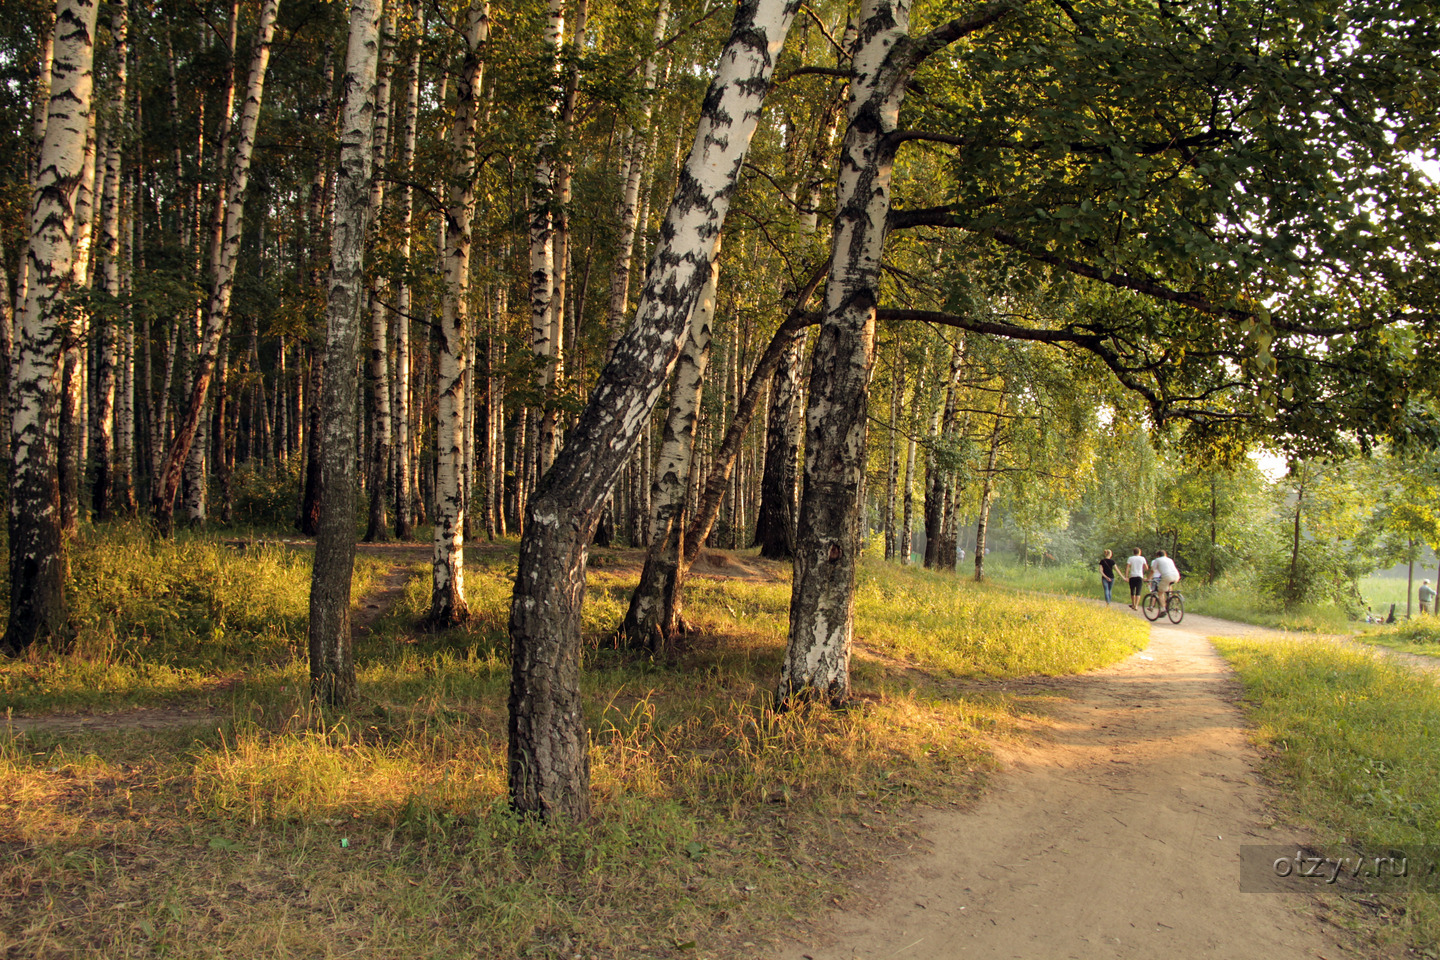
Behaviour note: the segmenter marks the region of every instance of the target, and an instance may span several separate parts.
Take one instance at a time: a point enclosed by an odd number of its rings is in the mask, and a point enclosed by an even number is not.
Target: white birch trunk
[[[78,532],[79,485],[84,462],[86,425],[85,406],[89,315],[81,310],[71,326],[72,335],[65,340],[61,388],[59,477],[61,526],[68,539]],[[83,290],[91,286],[91,257],[94,233],[96,160],[96,111],[92,109],[87,113],[88,130],[80,181],[75,195],[74,210],[76,220],[71,262],[73,290]]]
[[[490,27],[488,2],[476,2],[470,10],[466,31],[467,52],[457,87],[456,113],[451,132],[451,162],[445,222],[444,270],[445,289],[441,324],[437,330],[438,346],[435,504],[432,600],[428,620],[436,626],[459,623],[468,617],[463,578],[464,514],[462,479],[464,390],[469,322],[469,267],[475,199],[476,154],[475,147],[484,65],[481,55]]]
[[[895,129],[909,71],[897,68],[890,55],[909,37],[910,0],[866,0],[862,5],[848,110],[849,126],[841,149],[830,275],[827,283],[825,315],[814,353],[806,423],[805,480],[799,519],[789,637],[776,699],[782,703],[812,699],[839,703],[849,699],[849,662],[853,631],[853,585],[860,547],[860,487],[866,439],[866,391],[872,359],[876,303],[894,154],[885,136]]]
[[[279,1],[263,0],[259,24],[230,170],[225,188],[226,208],[224,231],[206,313],[204,335],[183,420],[179,425],[157,482],[151,510],[161,531],[171,530],[175,493],[204,411],[209,387],[228,315],[243,227],[244,204]]]
[[[104,293],[116,304],[120,295],[121,166],[127,98],[128,38],[128,3],[114,3],[111,29],[115,64],[112,80],[111,115],[113,128],[108,136],[104,162],[100,243],[100,270]],[[93,489],[93,508],[97,521],[110,520],[112,476],[114,464],[114,411],[117,388],[116,378],[119,317],[113,315],[96,330],[96,406],[95,481]]]
[[[640,124],[628,132],[625,145],[626,155],[622,168],[625,172],[624,192],[621,204],[616,258],[611,273],[607,318],[611,347],[621,334],[628,301],[631,267],[640,209],[640,190],[647,158],[646,145],[650,138],[649,126],[652,114],[657,68],[655,51],[664,40],[669,18],[669,0],[660,0],[657,11],[651,51],[647,55],[643,65],[644,91],[640,106]]]
[[[652,504],[646,537],[649,548],[639,587],[633,594],[621,631],[628,646],[661,655],[681,628],[680,595],[685,570],[680,560],[683,537],[683,514],[694,456],[694,443],[705,377],[709,362],[719,265],[718,259],[712,263],[711,276],[693,312],[684,346],[676,365],[670,405],[667,413],[652,489]]]
[[[388,324],[387,309],[381,301],[378,278],[372,291],[370,326],[371,343],[369,360],[373,411],[369,482],[370,506],[365,542],[389,540],[386,512],[391,451],[391,421],[388,361]],[[386,145],[391,105],[395,20],[392,12],[387,11],[382,19],[380,72],[375,97],[375,112],[373,138],[374,166],[379,169],[386,163]],[[383,178],[376,176],[371,178],[370,195],[370,218],[378,223],[382,216],[385,190]]]
[[[357,362],[364,295],[364,254],[368,214],[371,210],[372,134],[375,123],[375,85],[380,44],[378,0],[352,0],[340,134],[340,154],[336,179],[336,201],[327,308],[325,373],[322,396],[321,503],[310,598],[309,653],[312,696],[324,703],[344,705],[356,694],[349,613],[355,544],[354,512],[357,480]]]
[[[411,257],[413,229],[413,190],[409,184],[416,149],[419,99],[421,43],[418,38],[408,68],[400,163],[405,181],[400,198],[400,235],[399,256],[407,268],[407,278],[402,282],[397,298],[397,315],[395,321],[395,409],[394,413],[395,507],[395,536],[402,541],[413,537],[411,501],[413,459],[410,451],[411,421],[410,389],[411,384],[410,331],[409,319],[412,297],[408,274]],[[423,14],[418,17],[417,37],[424,37]]]
[[[952,21],[912,43],[908,35],[911,0],[866,0],[862,5],[848,110],[848,126],[840,154],[830,276],[826,286],[826,310],[812,359],[806,430],[805,472],[786,653],[776,701],[817,700],[835,703],[849,699],[849,662],[853,631],[855,569],[860,553],[869,376],[872,368],[875,314],[896,143],[891,139],[909,80],[917,64],[944,46],[1007,15],[1014,7],[1009,0],[982,8],[974,17]]]
[[[618,343],[564,448],[529,501],[509,625],[512,649],[508,763],[511,802],[517,809],[548,818],[583,820],[589,812],[588,736],[579,698],[580,628],[586,557],[605,497],[645,428],[680,349],[680,338],[711,272],[713,253],[778,55],[799,4],[797,0],[742,0],[736,10],[734,27],[705,100],[692,152],[682,172],[632,325]]]
[[[555,383],[558,346],[555,335],[555,258],[554,175],[555,124],[558,111],[559,56],[564,28],[563,0],[548,0],[542,55],[546,62],[551,88],[543,104],[536,164],[531,184],[529,239],[530,297],[532,351],[536,357],[542,406],[536,429],[536,472],[541,474],[548,469],[554,454],[556,418],[551,400]]]
[[[73,332],[62,305],[73,284],[76,230],[75,189],[82,175],[93,85],[92,71],[97,5],[91,0],[58,0],[45,135],[31,200],[27,257],[30,281],[20,322],[15,383],[16,402],[11,429],[12,480],[10,495],[9,542],[10,597],[8,625],[0,649],[16,655],[34,643],[62,636],[66,626],[64,583],[66,557],[59,516],[57,409],[62,344]]]

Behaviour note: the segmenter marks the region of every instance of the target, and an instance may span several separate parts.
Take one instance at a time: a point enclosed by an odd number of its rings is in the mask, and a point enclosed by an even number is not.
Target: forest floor
[[[1248,741],[1234,675],[1206,638],[1210,636],[1281,637],[1275,631],[1193,615],[1180,626],[1153,624],[1150,647],[1118,664],[1077,677],[1036,679],[1058,692],[1048,728],[1026,742],[997,748],[1002,765],[980,801],[967,809],[923,812],[915,841],[855,887],[858,892],[827,915],[813,919],[777,953],[785,960],[1011,958],[1130,958],[1216,956],[1239,958],[1334,958],[1382,953],[1353,935],[1356,899],[1308,893],[1247,893],[1239,891],[1241,845],[1303,843],[1300,833],[1275,821],[1273,788],[1257,773],[1261,757]]]

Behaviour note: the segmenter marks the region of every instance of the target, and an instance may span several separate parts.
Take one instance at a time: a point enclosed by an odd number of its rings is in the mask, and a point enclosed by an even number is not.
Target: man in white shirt
[[[1173,584],[1179,581],[1180,575],[1177,567],[1173,560],[1169,558],[1164,550],[1159,550],[1156,557],[1150,566],[1152,575],[1156,578],[1161,596],[1162,603],[1168,603],[1170,589]]]
[[[1141,552],[1140,548],[1134,548],[1133,555],[1126,560],[1126,575],[1128,579],[1131,593],[1130,604],[1130,609],[1138,609],[1141,594],[1147,567],[1147,562]]]

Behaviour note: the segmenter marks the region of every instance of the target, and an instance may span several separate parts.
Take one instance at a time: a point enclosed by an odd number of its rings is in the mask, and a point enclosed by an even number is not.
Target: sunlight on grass
[[[1269,769],[1286,787],[1280,794],[1287,813],[1315,830],[1321,841],[1376,854],[1393,847],[1433,846],[1440,843],[1440,731],[1440,691],[1433,679],[1369,653],[1320,641],[1270,641],[1218,640],[1215,645],[1236,669],[1245,687],[1248,713]],[[1440,943],[1440,878],[1431,876],[1401,893],[1400,932],[1424,946]]]
[[[639,955],[770,929],[840,893],[852,865],[869,862],[904,829],[910,804],[965,802],[980,790],[994,743],[1034,725],[1043,694],[968,693],[956,678],[1071,672],[1115,660],[1145,645],[1145,626],[1092,603],[1074,603],[868,562],[857,597],[856,701],[847,709],[771,709],[788,617],[789,585],[782,580],[692,580],[685,613],[695,630],[667,662],[617,651],[611,643],[635,580],[633,559],[617,554],[591,573],[584,619],[584,693],[595,813],[587,824],[545,826],[513,816],[506,803],[507,615],[515,553],[504,543],[466,555],[471,620],[459,629],[431,633],[421,623],[430,595],[428,567],[420,561],[394,604],[356,642],[362,700],[346,712],[317,712],[308,702],[302,643],[309,557],[264,547],[246,552],[196,539],[172,544],[122,536],[87,548],[99,554],[84,583],[89,619],[78,651],[0,666],[0,677],[37,709],[142,702],[161,694],[191,704],[208,688],[235,679],[219,721],[159,730],[0,731],[0,814],[10,819],[0,884],[31,893],[0,902],[0,927],[24,931],[27,957],[62,957],[97,948],[106,956],[212,953],[238,957],[319,956],[292,933],[292,910],[323,911],[323,943],[357,956],[390,956],[423,942],[429,957]],[[372,563],[356,581],[375,579],[384,567]],[[104,843],[124,856],[93,856]]]

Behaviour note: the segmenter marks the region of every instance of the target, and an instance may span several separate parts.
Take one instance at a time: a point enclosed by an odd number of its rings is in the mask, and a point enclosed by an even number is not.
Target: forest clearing
[[[890,851],[936,843],[919,808],[986,817],[985,783],[1004,775],[1016,824],[1044,804],[1046,763],[1134,765],[1135,785],[1086,799],[1084,776],[1057,787],[1084,804],[1169,795],[1164,729],[1207,715],[1219,738],[1169,758],[1226,785],[1238,834],[1287,823],[1320,848],[1421,850],[1437,831],[1433,657],[1440,642],[1440,82],[1440,12],[1430,0],[1280,0],[1262,5],[1131,0],[652,0],[636,6],[596,0],[6,0],[0,41],[0,435],[7,437],[0,750],[1,937],[9,956],[722,956],[781,950]],[[1433,951],[1440,938],[1431,885],[1347,894],[1334,926],[1347,949]],[[1229,635],[1254,624],[1329,638],[1230,640],[1154,629],[1132,614],[1149,583]],[[1088,708],[1107,731],[1086,758],[1064,739]]]

